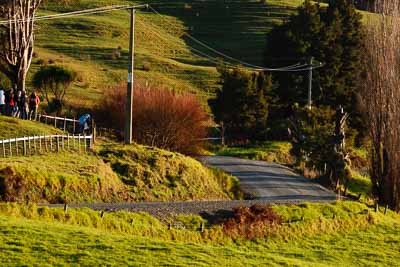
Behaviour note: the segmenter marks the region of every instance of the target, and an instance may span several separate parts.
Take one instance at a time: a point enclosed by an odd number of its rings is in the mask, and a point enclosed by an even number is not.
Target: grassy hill
[[[114,144],[97,152],[92,152],[85,154],[70,152],[23,157],[17,157],[1,159],[0,164],[0,199],[4,201],[12,201],[21,202],[30,201],[34,203],[56,203],[145,201],[211,200],[226,199],[238,196],[238,187],[236,178],[226,175],[222,175],[206,168],[197,161],[179,154],[138,145],[124,147]]]
[[[197,160],[175,153],[139,145],[125,146],[105,140],[99,140],[95,150],[87,153],[72,152],[54,153],[24,157],[0,158],[0,200],[4,201],[23,202],[29,201],[35,203],[94,202],[149,201],[159,201],[228,199],[240,196],[237,179],[222,173],[216,172],[205,167]],[[41,123],[0,116],[0,139],[46,134],[61,133],[58,129]]]
[[[2,116],[0,114],[0,140],[4,139],[27,136],[42,135],[48,135],[53,134],[62,133],[62,131],[50,126],[44,124],[28,121],[26,121],[10,117]]]
[[[145,214],[134,214],[125,212],[107,213],[102,219],[99,212],[82,209],[69,209],[68,214],[64,214],[62,210],[36,207],[5,204],[0,204],[0,259],[4,265],[38,265],[42,266],[95,265],[122,266],[120,265],[147,266],[172,265],[177,266],[316,266],[353,266],[366,265],[381,266],[396,265],[400,260],[399,248],[400,244],[399,215],[390,212],[385,216],[381,214],[368,214],[362,211],[368,211],[366,206],[347,202],[329,205],[291,206],[282,208],[278,206],[273,208],[283,214],[313,214],[302,221],[295,222],[290,225],[279,226],[275,236],[254,241],[238,240],[234,242],[225,236],[218,226],[213,226],[202,233],[195,228],[177,229],[168,230],[167,224]],[[332,219],[332,211],[339,212],[336,218]],[[285,221],[291,219],[295,217],[285,217]],[[196,220],[195,216],[186,218]],[[208,238],[214,236],[214,240]]]
[[[295,7],[300,4],[301,0],[241,1],[141,1],[125,1],[81,0],[71,2],[67,5],[63,5],[58,1],[50,1],[40,9],[40,14],[51,14],[115,4],[138,4],[143,2],[152,4],[163,16],[159,16],[148,10],[138,10],[136,17],[136,42],[135,59],[136,77],[144,83],[148,82],[162,85],[170,89],[190,91],[207,98],[218,88],[218,75],[215,64],[191,48],[202,51],[216,58],[220,56],[185,37],[184,33],[189,33],[215,48],[236,58],[255,64],[262,64],[267,31],[293,12]],[[128,56],[128,43],[129,15],[126,10],[109,13],[56,20],[38,22],[37,51],[31,73],[37,70],[40,65],[47,62],[68,65],[79,72],[79,78],[68,97],[69,102],[77,106],[89,106],[114,84],[125,81]]]

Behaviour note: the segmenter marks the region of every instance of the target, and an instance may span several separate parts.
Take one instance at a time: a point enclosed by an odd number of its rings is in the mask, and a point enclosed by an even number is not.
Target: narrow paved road
[[[230,174],[239,178],[242,190],[253,198],[259,200],[263,200],[272,202],[277,201],[328,201],[335,200],[337,195],[320,185],[295,173],[287,167],[273,163],[258,161],[248,160],[230,157],[214,156],[209,156],[200,158],[206,165],[221,169]]]

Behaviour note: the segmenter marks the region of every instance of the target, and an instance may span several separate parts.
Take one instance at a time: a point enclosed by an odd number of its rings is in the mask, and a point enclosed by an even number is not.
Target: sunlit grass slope
[[[288,16],[301,1],[297,0],[287,1],[274,0],[270,1],[231,1],[226,3],[221,1],[126,1],[81,0],[71,2],[67,5],[60,4],[60,1],[50,1],[41,8],[40,14],[52,14],[116,4],[131,4],[150,3],[164,16],[159,16],[148,10],[143,9],[136,12],[136,24],[135,39],[136,43],[135,58],[136,77],[145,82],[160,84],[170,89],[194,92],[207,98],[219,87],[215,64],[191,48],[191,46],[216,58],[222,56],[201,46],[186,37],[183,33],[189,33],[215,48],[236,58],[255,64],[262,64],[267,32],[274,26]],[[128,58],[129,32],[129,14],[126,10],[109,13],[38,22],[36,58],[35,58],[31,73],[37,70],[40,65],[47,62],[68,65],[79,72],[79,78],[68,96],[69,102],[79,106],[93,104],[108,91],[108,87],[126,80],[126,69]]]

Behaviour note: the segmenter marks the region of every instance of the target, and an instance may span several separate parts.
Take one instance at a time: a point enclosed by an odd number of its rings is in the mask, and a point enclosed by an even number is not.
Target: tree
[[[257,139],[265,139],[265,133],[267,124],[268,112],[268,103],[267,95],[272,86],[271,76],[263,73],[255,72],[250,72],[237,68],[231,69],[219,68],[223,83],[222,89],[218,91],[216,99],[212,99],[209,103],[217,123],[222,123],[225,128],[226,133],[228,137],[238,140]]]
[[[39,6],[42,0],[0,0],[0,18],[10,21],[8,24],[0,26],[0,71],[6,75],[11,81],[13,85],[19,90],[25,91],[25,85],[27,74],[31,64],[34,46],[34,19],[35,13]]]
[[[357,95],[360,91],[361,75],[363,68],[364,39],[365,37],[364,28],[361,21],[361,16],[356,10],[354,6],[346,0],[331,1],[328,7],[324,8],[307,1],[298,9],[298,13],[290,17],[286,23],[273,29],[269,37],[266,58],[267,65],[288,65],[299,61],[306,62],[313,56],[315,61],[325,63],[324,67],[313,71],[313,105],[324,105],[336,109],[340,104],[351,116],[350,124],[358,129],[362,126],[354,108]],[[280,84],[273,93],[278,100],[278,107],[284,116],[288,116],[294,103],[305,105],[307,101],[307,92],[308,72],[300,73],[276,73],[273,78]]]
[[[77,75],[75,71],[59,66],[51,65],[53,66],[44,66],[39,69],[39,71],[34,74],[32,82],[34,87],[42,93],[43,93],[47,102],[51,108],[49,109],[61,111],[66,93],[71,84],[75,81]]]
[[[400,130],[399,126],[400,118],[400,93],[399,89],[400,85],[400,26],[399,22],[400,16],[399,1],[391,0],[377,0],[375,8],[383,14],[368,23],[368,35],[366,49],[367,57],[365,63],[367,67],[363,86],[362,97],[367,118],[369,133],[371,141],[370,152],[370,175],[373,188],[373,192],[380,204],[389,206],[393,210],[400,211]]]

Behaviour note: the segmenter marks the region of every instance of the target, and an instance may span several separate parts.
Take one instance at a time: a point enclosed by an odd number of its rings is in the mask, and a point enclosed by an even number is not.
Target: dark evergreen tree
[[[223,123],[227,137],[236,140],[260,140],[265,139],[266,126],[268,115],[268,106],[267,95],[272,86],[271,76],[260,72],[249,72],[238,68],[230,69],[220,68],[219,70],[223,84],[222,89],[218,91],[216,99],[210,100],[209,103],[216,120],[219,123]]]
[[[351,114],[350,125],[356,128],[362,128],[359,117],[355,108],[355,102],[360,85],[361,75],[363,68],[362,58],[363,58],[364,31],[361,21],[362,17],[356,10],[353,4],[346,0],[330,1],[329,7],[325,8],[307,1],[298,9],[298,13],[289,18],[287,22],[273,29],[269,37],[266,60],[267,64],[275,66],[292,64],[299,62],[307,62],[312,56],[316,62],[321,62],[325,64],[323,68],[318,69],[313,72],[313,104],[329,106],[334,109],[341,104]],[[274,92],[277,102],[274,114],[279,114],[287,117],[292,112],[291,107],[295,102],[305,106],[307,100],[308,86],[308,71],[297,73],[280,73],[274,74],[274,80],[280,84]]]

